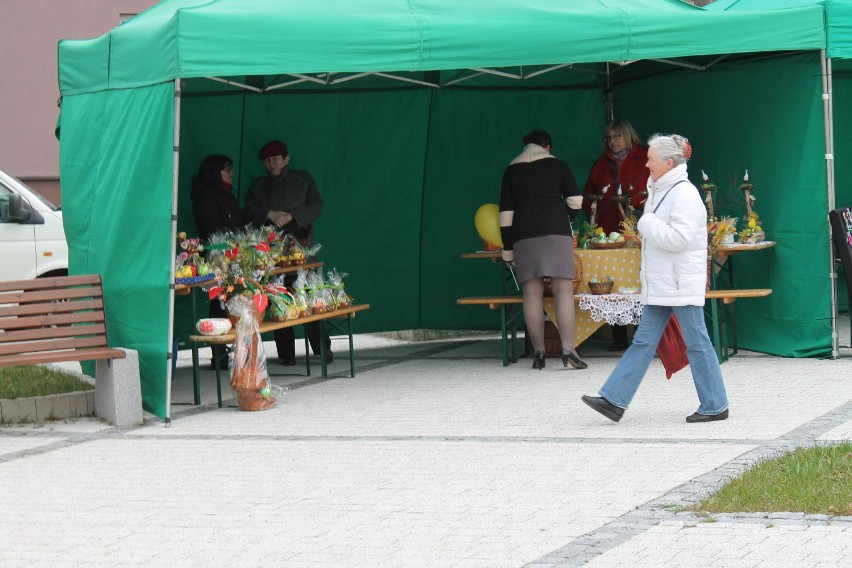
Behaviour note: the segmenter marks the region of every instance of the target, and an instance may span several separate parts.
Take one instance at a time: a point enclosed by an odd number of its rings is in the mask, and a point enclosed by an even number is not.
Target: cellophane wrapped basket
[[[231,375],[230,383],[241,410],[250,411],[266,410],[275,406],[276,398],[273,394],[266,367],[266,359],[260,335],[259,326],[262,316],[252,300],[242,295],[236,295],[226,303],[230,316],[237,318],[236,329],[236,337],[230,371]]]

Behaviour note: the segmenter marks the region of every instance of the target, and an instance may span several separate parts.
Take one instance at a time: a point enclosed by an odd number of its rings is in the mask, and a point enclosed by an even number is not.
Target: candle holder
[[[714,206],[714,194],[717,188],[717,186],[711,182],[709,176],[702,169],[702,175],[704,182],[700,188],[705,194],[705,203],[708,213],[708,219],[715,219]]]

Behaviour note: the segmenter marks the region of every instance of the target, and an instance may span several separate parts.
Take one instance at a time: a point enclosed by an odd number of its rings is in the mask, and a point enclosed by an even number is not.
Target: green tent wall
[[[63,94],[61,160],[64,205],[73,273],[100,272],[104,277],[112,342],[140,350],[145,408],[160,417],[169,417],[168,370],[172,230],[171,203],[176,198],[178,228],[192,231],[188,182],[203,155],[219,151],[234,157],[240,193],[264,170],[255,153],[266,139],[286,139],[296,167],[312,171],[328,204],[316,227],[325,263],[350,274],[346,285],[357,300],[374,306],[358,323],[359,331],[417,328],[492,328],[487,312],[456,308],[455,297],[498,290],[499,266],[458,258],[479,245],[471,220],[479,204],[497,201],[500,175],[528,129],[542,126],[553,133],[556,153],[570,164],[580,185],[602,147],[601,132],[606,113],[600,62],[681,57],[708,62],[711,54],[805,49],[811,52],[796,60],[795,93],[768,109],[764,99],[780,95],[750,77],[767,62],[729,62],[707,75],[655,63],[632,63],[613,86],[616,114],[632,119],[643,137],[658,131],[679,131],[695,141],[694,182],[702,166],[726,181],[747,165],[757,177],[758,207],[777,250],[756,260],[766,271],[759,283],[740,270],[737,284],[779,287],[791,277],[811,284],[818,303],[806,314],[789,306],[789,296],[760,300],[737,314],[740,345],[785,356],[830,355],[831,339],[825,297],[830,284],[827,274],[828,256],[797,250],[795,236],[818,237],[825,226],[825,175],[820,142],[818,48],[825,47],[822,7],[815,6],[768,13],[710,14],[674,0],[602,1],[553,7],[553,3],[473,2],[451,7],[440,2],[375,1],[352,12],[351,3],[167,0],[96,40],[60,43],[60,83]],[[293,79],[283,73],[389,71],[402,78],[444,83],[471,68],[500,67],[510,73],[568,61],[588,63],[523,82],[489,75],[440,90],[374,77],[335,86],[310,83],[259,93],[203,78],[216,75],[258,89]],[[815,217],[790,219],[791,206],[761,204],[799,196],[806,189]],[[762,140],[768,125],[786,123],[794,144]],[[179,168],[173,175],[173,126],[179,118]],[[174,114],[177,78],[182,82],[179,115]],[[765,153],[737,137],[749,131]],[[789,326],[785,333],[762,333],[780,321]],[[188,312],[188,301],[178,299],[175,310]],[[803,123],[785,113],[804,110]]]

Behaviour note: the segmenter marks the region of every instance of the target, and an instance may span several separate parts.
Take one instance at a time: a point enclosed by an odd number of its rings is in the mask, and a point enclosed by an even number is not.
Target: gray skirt
[[[573,279],[574,271],[573,237],[561,235],[548,235],[546,236],[524,239],[514,243],[514,260],[517,277],[519,282],[541,277],[549,277]]]

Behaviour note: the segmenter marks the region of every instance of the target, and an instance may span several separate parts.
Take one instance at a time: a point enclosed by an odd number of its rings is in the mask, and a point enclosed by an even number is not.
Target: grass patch
[[[24,366],[22,367],[0,368],[0,399],[10,399],[40,396],[90,390],[94,390],[94,385],[81,379],[74,375],[40,366]]]
[[[774,459],[760,462],[752,466],[740,477],[729,482],[716,493],[695,506],[692,510],[708,512],[798,512],[814,514],[841,515],[852,515],[852,441],[799,449]]]

